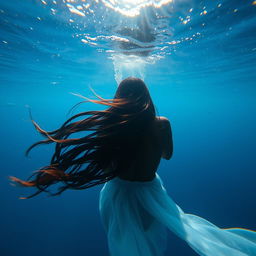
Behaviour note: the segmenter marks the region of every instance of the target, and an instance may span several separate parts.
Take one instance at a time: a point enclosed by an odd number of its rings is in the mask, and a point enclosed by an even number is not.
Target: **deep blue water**
[[[170,161],[162,160],[158,173],[162,178],[169,194],[184,211],[198,215],[223,228],[240,227],[256,230],[256,163],[255,156],[256,134],[256,68],[256,1],[198,1],[178,0],[158,8],[142,8],[139,15],[131,17],[110,8],[104,5],[112,1],[58,1],[20,0],[6,1],[0,0],[0,61],[1,167],[0,256],[108,255],[106,239],[98,212],[98,197],[101,186],[81,191],[67,191],[58,197],[49,197],[44,194],[29,200],[18,200],[19,195],[29,195],[29,190],[10,186],[7,178],[10,174],[25,179],[35,170],[49,162],[53,147],[44,145],[32,151],[28,159],[23,155],[26,148],[40,138],[30,121],[27,106],[31,108],[33,117],[44,129],[51,130],[57,128],[68,116],[68,110],[80,100],[69,92],[92,96],[89,85],[104,98],[112,98],[119,80],[133,74],[143,78],[147,84],[159,114],[169,118],[172,126],[174,143],[174,155]],[[170,233],[166,255],[191,256],[196,254],[183,242]],[[87,110],[98,107],[90,104],[79,106],[78,111]],[[123,1],[113,1],[118,5]]]

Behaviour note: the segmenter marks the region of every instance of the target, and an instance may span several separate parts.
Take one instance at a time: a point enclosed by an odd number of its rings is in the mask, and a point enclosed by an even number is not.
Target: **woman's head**
[[[133,77],[129,77],[125,79],[119,84],[119,85],[114,98],[136,98],[141,97],[150,98],[149,92],[145,84],[141,79]]]
[[[133,77],[129,77],[125,79],[119,84],[119,85],[115,94],[114,99],[123,99],[125,103],[122,105],[131,111],[135,114],[136,112],[138,113],[141,111],[146,110],[152,114],[152,116],[155,116],[155,109],[150,95],[148,89],[146,85],[141,79]]]

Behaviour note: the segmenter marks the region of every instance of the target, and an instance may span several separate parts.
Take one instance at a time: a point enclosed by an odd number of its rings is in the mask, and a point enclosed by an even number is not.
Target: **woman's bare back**
[[[134,181],[150,181],[155,177],[155,173],[160,162],[161,158],[170,159],[172,155],[173,150],[172,135],[170,123],[168,119],[164,117],[156,117],[155,121],[152,124],[145,132],[144,136],[138,141],[138,145],[135,145],[135,150],[131,156],[131,164],[128,169],[121,170],[118,176],[122,179]]]

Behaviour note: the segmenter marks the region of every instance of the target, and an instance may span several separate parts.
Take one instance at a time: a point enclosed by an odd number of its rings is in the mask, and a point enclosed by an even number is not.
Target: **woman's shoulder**
[[[155,118],[156,124],[157,124],[161,127],[164,128],[170,126],[170,122],[169,119],[163,116],[156,116],[156,120]]]

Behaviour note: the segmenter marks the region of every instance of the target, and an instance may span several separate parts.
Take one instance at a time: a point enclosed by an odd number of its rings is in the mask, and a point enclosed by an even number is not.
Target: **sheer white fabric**
[[[167,238],[166,227],[182,239],[184,239],[200,256],[256,256],[256,232],[238,228],[234,229],[223,229],[219,228],[208,221],[198,216],[184,213],[180,207],[169,197],[165,189],[159,176],[157,175],[152,181],[146,182],[137,182],[127,181],[119,178],[115,178],[105,184],[100,193],[100,199],[99,206],[103,224],[107,234],[110,256],[163,256],[166,248]]]

